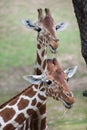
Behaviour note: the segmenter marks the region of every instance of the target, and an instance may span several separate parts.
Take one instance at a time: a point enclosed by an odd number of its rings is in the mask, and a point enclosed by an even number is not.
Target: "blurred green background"
[[[44,9],[45,7],[50,8],[51,12],[52,15],[55,21],[55,23],[62,22],[68,22],[69,24],[68,28],[66,30],[59,32],[57,32],[57,36],[60,40],[60,44],[59,46],[58,53],[55,55],[51,54],[49,50],[48,51],[48,57],[56,57],[59,59],[60,63],[64,69],[71,66],[76,65],[78,65],[78,70],[76,75],[69,82],[70,87],[74,94],[76,98],[76,102],[71,110],[65,110],[65,109],[61,103],[54,100],[50,98],[48,98],[47,107],[47,118],[48,126],[50,130],[87,130],[87,97],[82,97],[82,93],[86,88],[87,90],[87,69],[84,61],[81,54],[81,46],[79,32],[76,20],[74,13],[73,5],[71,0],[54,0],[56,1],[50,0],[36,0],[38,1],[32,0],[33,1],[27,0],[0,0],[0,104],[6,101],[15,95],[20,92],[28,86],[28,84],[22,77],[23,75],[32,74],[33,72],[33,67],[35,62],[36,46],[37,40],[36,38],[37,34],[34,30],[29,30],[22,25],[21,20],[24,18],[28,18],[35,22],[37,21],[37,10],[38,8],[42,8]]]

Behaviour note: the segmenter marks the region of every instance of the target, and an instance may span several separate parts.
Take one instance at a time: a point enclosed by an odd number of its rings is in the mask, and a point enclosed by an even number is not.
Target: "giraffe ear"
[[[42,29],[30,20],[23,19],[22,22],[22,24],[28,28],[29,29],[34,29],[36,31],[40,32],[41,30]]]
[[[67,68],[64,72],[67,74],[69,80],[72,76],[73,78],[73,75],[76,73],[78,66],[72,66],[74,67]]]
[[[23,78],[32,84],[38,84],[42,81],[43,77],[43,75],[25,75],[27,76],[23,76]]]
[[[66,29],[68,25],[68,23],[60,22],[62,23],[59,23],[55,26],[56,30],[61,31]]]

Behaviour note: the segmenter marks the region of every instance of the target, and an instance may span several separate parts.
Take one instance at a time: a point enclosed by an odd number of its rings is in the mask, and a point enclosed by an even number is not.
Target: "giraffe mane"
[[[0,109],[1,109],[10,102],[21,95],[23,93],[26,91],[30,88],[31,88],[32,85],[28,87],[21,92],[15,96],[11,98],[11,99],[4,103],[0,105]]]

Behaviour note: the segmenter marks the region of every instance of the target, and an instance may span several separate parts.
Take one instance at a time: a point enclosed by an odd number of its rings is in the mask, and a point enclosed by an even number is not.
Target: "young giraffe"
[[[50,13],[49,9],[46,8],[45,10],[46,16],[44,17],[42,13],[42,9],[38,9],[38,23],[36,25],[32,23],[32,22],[28,20],[24,20],[22,21],[24,25],[37,31],[38,31],[37,42],[38,40],[37,47],[37,53],[36,64],[34,70],[35,70],[35,74],[37,74],[38,75],[43,73],[43,71],[45,71],[47,66],[46,63],[47,53],[46,55],[47,51],[47,47],[48,45],[50,46],[50,50],[53,52],[57,52],[56,51],[58,47],[58,40],[55,33],[56,31],[57,30],[61,28],[63,29],[66,25],[67,24],[61,23],[60,25],[56,25],[55,27],[54,21]],[[37,114],[39,113],[35,113],[32,118],[31,120],[31,124],[30,122],[32,128],[30,128],[35,130],[38,129],[38,125],[36,128],[36,125],[40,124],[39,125],[40,127],[41,117],[41,116]],[[43,115],[45,115],[46,111],[46,104],[44,104],[40,109],[42,112],[44,108],[44,112]],[[41,128],[41,130],[45,129],[43,128],[45,127]],[[44,121],[45,124],[46,121]],[[47,125],[42,125],[45,126]],[[45,116],[44,119],[45,120]],[[34,127],[35,126],[35,129]]]
[[[37,52],[36,63],[34,68],[35,74],[39,74],[37,75],[44,73],[42,72],[46,69],[46,65],[47,51],[47,46],[51,47],[50,48],[50,50],[52,53],[56,53],[58,46],[58,40],[56,36],[56,31],[58,30],[62,30],[66,28],[67,26],[67,24],[62,22],[63,23],[61,23],[57,25],[55,25],[54,21],[50,13],[50,10],[46,8],[45,9],[46,16],[44,17],[42,13],[42,9],[38,9],[38,22],[36,24],[31,22],[30,20],[22,20],[22,22],[27,28],[32,29],[38,32],[37,41]]]
[[[65,74],[59,64],[57,60],[55,59],[52,60],[48,60],[48,69],[47,73],[43,73],[42,75],[32,75],[24,76],[24,78],[33,84],[31,85],[19,94],[7,102],[1,105],[0,108],[0,130],[30,130],[29,127],[29,122],[26,122],[31,118],[34,113],[38,111],[38,113],[40,109],[45,103],[46,105],[47,94],[51,93],[53,94],[49,95],[58,100],[62,101],[65,106],[66,107],[70,109],[75,100],[71,92],[68,87],[65,76]],[[41,123],[42,127],[43,126],[44,118]],[[39,113],[42,114],[43,116],[43,113]],[[68,71],[67,73],[69,74]]]

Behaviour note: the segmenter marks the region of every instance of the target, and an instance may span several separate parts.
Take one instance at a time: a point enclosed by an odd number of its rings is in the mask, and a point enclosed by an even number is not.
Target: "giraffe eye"
[[[52,81],[50,80],[46,80],[46,83],[49,85],[53,84],[52,83]]]
[[[68,83],[69,79],[69,78],[67,78],[66,80]]]
[[[37,30],[39,32],[41,32],[42,30],[39,26]]]

